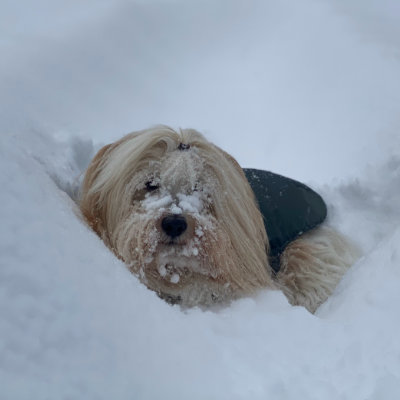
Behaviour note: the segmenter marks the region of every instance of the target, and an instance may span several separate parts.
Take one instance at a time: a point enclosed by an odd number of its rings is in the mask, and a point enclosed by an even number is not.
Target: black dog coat
[[[327,210],[326,205],[321,196],[307,186],[301,183],[286,177],[267,171],[255,169],[244,169],[245,174],[258,202],[259,208],[263,216],[265,228],[269,239],[270,247],[270,263],[275,272],[279,272],[279,257],[288,244],[304,233],[314,228],[323,222],[327,214]]]

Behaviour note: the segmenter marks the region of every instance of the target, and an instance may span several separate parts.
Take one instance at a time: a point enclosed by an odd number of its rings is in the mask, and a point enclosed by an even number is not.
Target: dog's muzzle
[[[181,215],[170,215],[163,218],[161,224],[162,229],[169,237],[173,239],[180,236],[181,235],[186,231],[187,227],[187,223],[185,217]]]

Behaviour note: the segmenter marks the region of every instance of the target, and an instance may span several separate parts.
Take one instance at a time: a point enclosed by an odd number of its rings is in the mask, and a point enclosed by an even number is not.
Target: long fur
[[[253,193],[240,167],[233,158],[206,140],[195,130],[183,130],[178,133],[167,127],[157,127],[150,130],[129,134],[119,141],[100,150],[89,167],[84,180],[80,205],[83,215],[89,224],[119,258],[123,260],[142,282],[161,296],[170,300],[177,299],[185,305],[206,304],[246,295],[264,287],[273,287],[273,282],[267,258],[268,243],[261,215],[256,205]],[[180,208],[189,222],[189,229],[175,246],[171,246],[159,226],[162,218]],[[153,193],[146,193],[145,184],[150,181],[161,187]],[[179,143],[190,144],[190,150],[178,150]],[[199,203],[198,209],[192,211],[190,201]]]
[[[313,312],[330,294],[353,259],[342,255],[348,245],[333,234],[320,236],[318,231],[300,238],[291,244],[282,255],[282,269],[278,276],[274,276],[268,260],[269,245],[262,218],[251,189],[240,166],[230,155],[208,141],[199,133],[193,130],[175,131],[168,127],[160,126],[154,128],[129,134],[120,140],[101,149],[93,159],[86,173],[82,187],[80,207],[85,220],[107,245],[147,287],[166,300],[188,306],[213,304],[248,295],[262,288],[282,289],[292,304],[301,304]],[[167,215],[184,215],[188,226],[184,234],[172,241],[161,228],[161,222]],[[186,145],[184,150],[178,149],[181,143]]]
[[[346,238],[331,229],[322,226],[307,233],[288,245],[281,257],[281,269],[277,276],[277,284],[286,296],[291,304],[305,306],[312,314],[331,295],[339,282],[347,270],[354,262],[358,258],[359,254],[355,246],[351,245]]]

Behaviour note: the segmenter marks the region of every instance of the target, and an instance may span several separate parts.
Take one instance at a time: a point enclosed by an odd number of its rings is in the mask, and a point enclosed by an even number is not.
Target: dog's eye
[[[159,185],[154,183],[153,181],[150,181],[146,182],[145,186],[147,191],[150,192],[157,190],[159,187]]]

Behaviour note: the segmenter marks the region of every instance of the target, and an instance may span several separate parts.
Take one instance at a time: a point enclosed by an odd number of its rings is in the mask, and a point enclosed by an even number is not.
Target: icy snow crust
[[[77,2],[38,0],[33,8],[31,2],[2,2],[0,15],[2,34],[0,132],[0,398],[10,400],[55,399],[111,400],[184,399],[375,400],[400,399],[400,210],[400,122],[399,8],[397,0],[371,1],[234,2],[98,1]],[[306,182],[323,195],[329,206],[329,224],[353,238],[365,255],[350,269],[332,297],[313,316],[301,307],[290,307],[281,293],[266,291],[253,298],[242,299],[225,308],[211,311],[185,310],[167,304],[137,280],[78,217],[74,201],[81,174],[100,145],[120,138],[124,133],[160,122],[198,129],[237,158],[243,166],[269,169]],[[174,207],[197,207],[195,199],[182,198]]]

